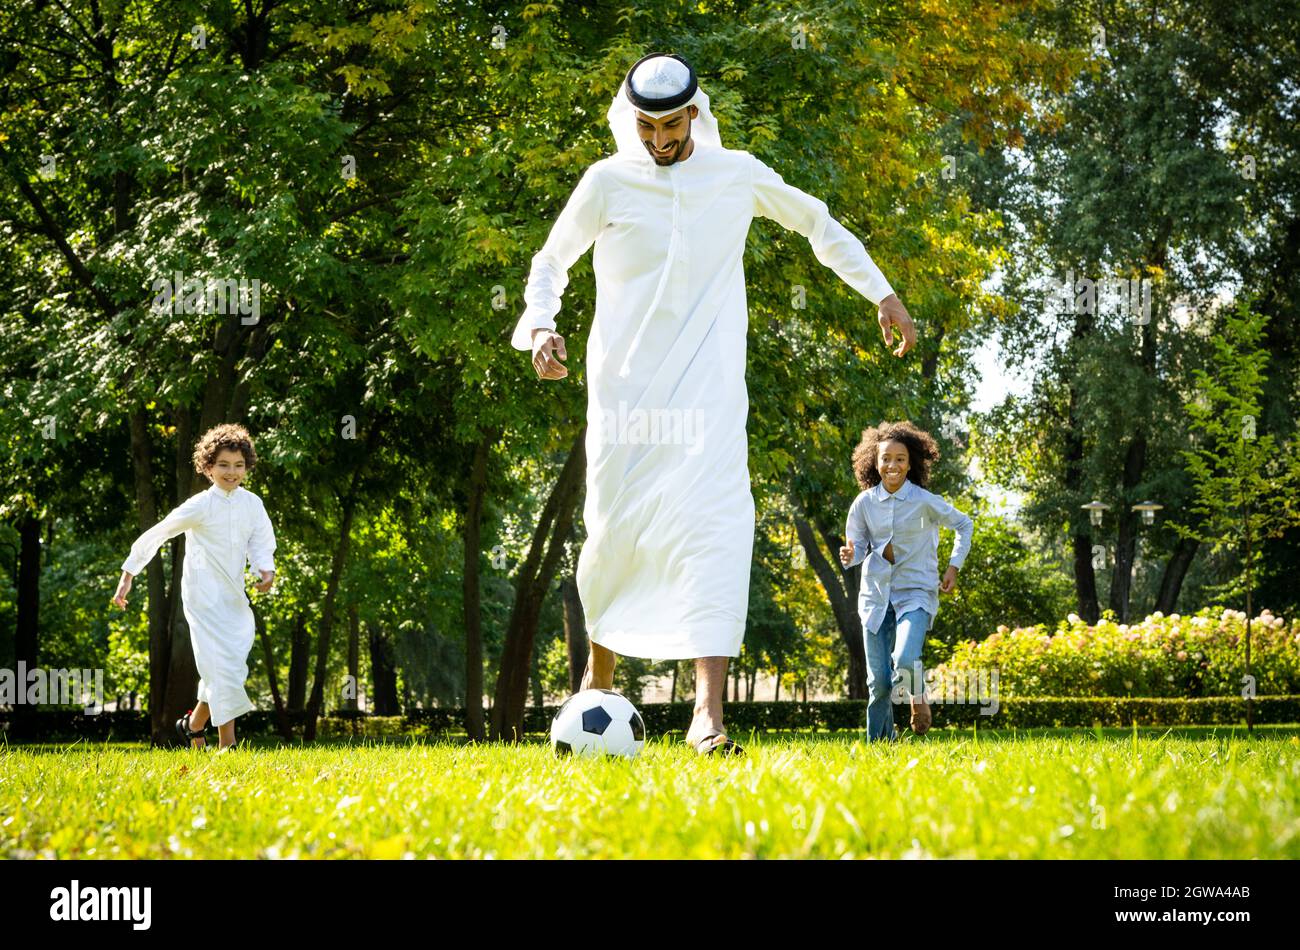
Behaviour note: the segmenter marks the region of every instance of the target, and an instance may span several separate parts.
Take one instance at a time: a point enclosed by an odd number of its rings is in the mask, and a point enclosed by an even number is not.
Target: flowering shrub
[[[1211,606],[1192,616],[1153,614],[1138,624],[1122,624],[1106,619],[1090,626],[1073,613],[1050,635],[1044,625],[1011,630],[1002,625],[985,640],[958,642],[948,661],[934,670],[936,680],[997,669],[999,693],[1004,696],[1096,696],[1189,697],[1242,695],[1245,666],[1245,613]],[[1265,610],[1251,623],[1251,656],[1256,696],[1300,694],[1300,621],[1287,622]]]

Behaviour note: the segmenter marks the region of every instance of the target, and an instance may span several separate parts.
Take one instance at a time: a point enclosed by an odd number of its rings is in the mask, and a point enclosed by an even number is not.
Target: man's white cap
[[[607,113],[607,117],[620,154],[652,160],[636,130],[635,119],[637,111],[655,119],[679,111],[690,105],[696,105],[700,114],[692,121],[691,134],[696,143],[708,146],[721,147],[717,124],[710,110],[708,97],[699,86],[694,71],[685,60],[674,54],[652,53],[637,61],[629,70]]]

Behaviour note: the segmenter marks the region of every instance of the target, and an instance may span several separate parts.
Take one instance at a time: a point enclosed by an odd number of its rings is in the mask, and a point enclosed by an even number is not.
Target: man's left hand
[[[916,339],[916,331],[912,320],[906,308],[896,294],[891,294],[879,303],[878,320],[886,346],[894,346],[894,327],[898,328],[901,341],[893,351],[895,355],[901,357],[914,346]]]

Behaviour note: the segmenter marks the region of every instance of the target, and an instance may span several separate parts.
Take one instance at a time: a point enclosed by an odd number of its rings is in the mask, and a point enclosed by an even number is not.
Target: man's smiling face
[[[658,165],[669,165],[688,157],[693,149],[691,138],[691,120],[698,116],[698,106],[690,105],[660,118],[652,118],[637,110],[636,119],[638,133],[648,152]]]

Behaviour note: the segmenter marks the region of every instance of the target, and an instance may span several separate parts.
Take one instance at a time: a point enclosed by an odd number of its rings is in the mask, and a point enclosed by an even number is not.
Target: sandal
[[[695,743],[695,749],[699,755],[712,755],[716,753],[724,755],[738,755],[743,754],[745,749],[724,734],[719,732],[714,732],[706,735]],[[705,744],[716,739],[720,739],[723,741],[713,743],[706,748]]]
[[[206,740],[207,724],[202,730],[196,731],[191,731],[188,727],[189,720],[193,710],[190,710],[181,718],[176,721],[175,726],[178,733],[183,741],[192,748],[192,739],[204,739],[204,744],[203,748],[206,748]]]

